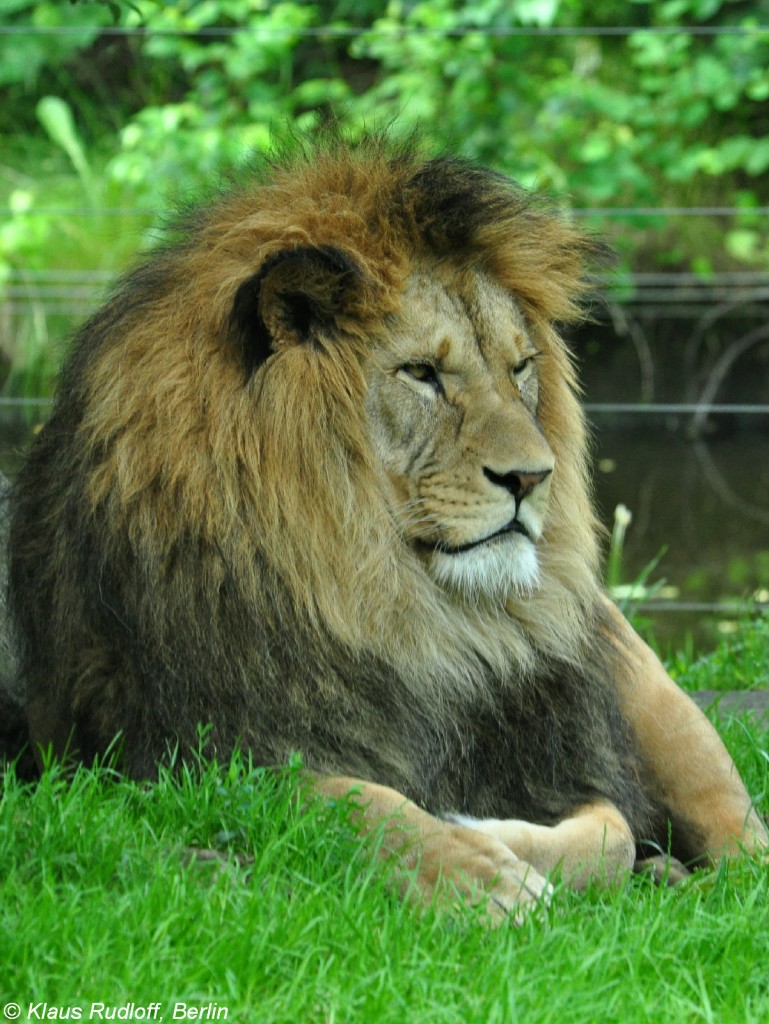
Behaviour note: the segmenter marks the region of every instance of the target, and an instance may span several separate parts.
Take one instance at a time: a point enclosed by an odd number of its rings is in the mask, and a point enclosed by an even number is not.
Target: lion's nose
[[[528,471],[516,470],[500,474],[484,466],[484,474],[492,483],[505,489],[519,502],[525,498],[529,493],[551,473],[551,469]]]

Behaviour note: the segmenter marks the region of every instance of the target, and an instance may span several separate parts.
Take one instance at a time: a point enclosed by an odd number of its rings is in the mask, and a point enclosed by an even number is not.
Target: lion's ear
[[[304,343],[326,337],[335,330],[339,315],[343,313],[363,276],[358,265],[340,250],[330,246],[296,248],[277,252],[267,259],[258,272],[240,285],[233,301],[231,324],[249,376],[274,352],[276,343]]]

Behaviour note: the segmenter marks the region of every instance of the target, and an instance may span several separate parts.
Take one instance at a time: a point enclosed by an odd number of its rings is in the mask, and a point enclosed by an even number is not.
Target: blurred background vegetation
[[[595,421],[599,496],[607,525],[621,501],[634,510],[621,574],[634,576],[667,544],[676,594],[700,600],[769,599],[769,415],[691,415],[684,403],[724,402],[769,409],[769,0],[314,0],[182,0],[172,4],[155,0],[0,0],[0,388],[6,397],[40,398],[50,394],[66,335],[95,304],[109,280],[157,238],[169,205],[247,165],[289,127],[310,135],[337,121],[352,138],[381,125],[396,134],[418,129],[435,148],[463,153],[553,196],[569,214],[607,237],[620,255],[605,311],[574,339]],[[646,419],[601,403],[645,404]],[[699,474],[687,481],[694,445],[699,445]],[[724,521],[742,537],[735,549],[725,536]],[[21,433],[41,414],[24,414]]]
[[[769,2],[732,0],[471,0],[275,2],[271,0],[186,0],[170,4],[152,0],[0,1],[0,105],[3,111],[0,168],[0,287],[20,286],[51,267],[89,270],[89,280],[59,278],[62,307],[78,296],[74,288],[108,276],[134,254],[170,197],[236,167],[270,146],[272,133],[290,124],[311,135],[334,118],[353,136],[384,123],[403,133],[418,127],[437,146],[459,151],[553,194],[611,239],[627,267],[639,270],[679,268],[705,276],[723,270],[769,269],[765,187],[769,168],[769,30],[757,30],[769,17]],[[11,389],[46,393],[55,367],[56,328],[41,311],[22,327],[3,325],[0,347]],[[733,208],[700,216],[652,215],[643,208]]]

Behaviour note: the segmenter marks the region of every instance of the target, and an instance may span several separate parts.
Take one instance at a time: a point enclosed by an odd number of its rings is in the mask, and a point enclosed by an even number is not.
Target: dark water
[[[695,443],[655,418],[634,429],[620,428],[601,417],[595,425],[596,495],[602,519],[610,528],[616,506],[623,503],[633,514],[625,539],[622,582],[631,582],[661,553],[660,562],[650,575],[649,583],[665,580],[666,588],[651,598],[643,613],[652,620],[654,633],[664,649],[682,647],[689,633],[699,649],[713,646],[720,634],[732,629],[736,615],[722,607],[752,601],[769,602],[769,437],[753,429]],[[722,605],[720,612],[700,605]]]
[[[665,578],[668,586],[648,608],[655,634],[664,649],[680,647],[690,635],[699,649],[710,647],[734,625],[734,613],[690,606],[769,602],[769,322],[765,293],[747,298],[737,307],[714,292],[699,304],[669,302],[661,309],[656,298],[614,309],[614,321],[585,328],[577,339],[587,403],[711,403],[741,408],[741,413],[691,414],[591,413],[595,440],[596,492],[603,520],[611,525],[614,508],[621,503],[634,515],[626,537],[624,580],[632,580],[661,550],[665,552],[650,580]]]

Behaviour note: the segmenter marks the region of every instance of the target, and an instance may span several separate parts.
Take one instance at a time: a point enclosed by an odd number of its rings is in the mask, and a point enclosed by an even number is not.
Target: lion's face
[[[538,423],[540,353],[513,298],[480,272],[442,276],[420,272],[410,276],[401,309],[388,326],[386,338],[369,363],[367,409],[374,448],[392,486],[396,514],[404,539],[416,550],[434,579],[448,588],[471,594],[483,593],[496,596],[534,589],[538,578],[537,545],[542,536],[555,457]]]

